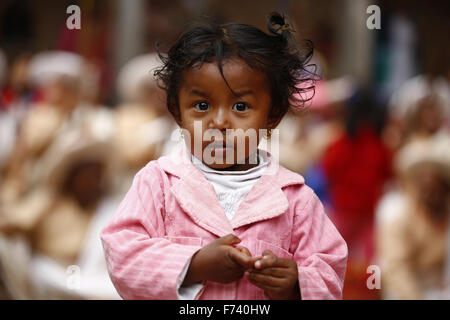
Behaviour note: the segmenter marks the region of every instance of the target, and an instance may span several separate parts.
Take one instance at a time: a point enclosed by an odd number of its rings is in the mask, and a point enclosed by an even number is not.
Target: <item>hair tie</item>
[[[285,25],[281,26],[280,30],[283,31],[291,31],[291,28],[289,24],[283,24]]]

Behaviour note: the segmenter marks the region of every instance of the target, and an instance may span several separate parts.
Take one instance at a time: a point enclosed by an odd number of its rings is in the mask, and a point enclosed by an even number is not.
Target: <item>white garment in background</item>
[[[38,299],[104,299],[115,300],[120,298],[109,277],[103,250],[100,238],[100,232],[120,203],[121,197],[110,196],[102,200],[94,214],[88,228],[82,249],[77,260],[76,264],[68,267],[62,265],[47,256],[39,254],[34,254],[31,259],[29,268],[30,280],[35,291]]]

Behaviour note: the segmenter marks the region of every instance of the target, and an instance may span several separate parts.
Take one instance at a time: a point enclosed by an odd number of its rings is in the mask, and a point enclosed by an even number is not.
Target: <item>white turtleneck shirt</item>
[[[217,198],[223,209],[228,219],[231,220],[237,211],[238,207],[245,198],[254,185],[259,179],[267,168],[268,164],[268,155],[263,151],[259,150],[258,155],[258,165],[245,171],[235,171],[215,170],[202,163],[202,162],[191,154],[191,161],[202,173],[207,180],[213,185]]]

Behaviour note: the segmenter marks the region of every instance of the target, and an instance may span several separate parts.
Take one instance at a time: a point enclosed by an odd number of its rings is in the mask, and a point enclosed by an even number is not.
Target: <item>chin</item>
[[[217,164],[218,163],[206,164],[206,163],[204,164],[211,168],[217,170],[225,170],[231,168],[235,166],[235,164],[225,164],[227,163]]]

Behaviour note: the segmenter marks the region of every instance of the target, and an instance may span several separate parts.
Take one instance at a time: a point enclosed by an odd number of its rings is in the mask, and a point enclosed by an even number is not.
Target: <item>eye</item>
[[[203,102],[199,102],[194,105],[194,108],[198,110],[199,111],[203,111],[201,112],[209,110],[210,106],[207,102],[201,101]]]
[[[244,112],[248,110],[249,108],[248,104],[241,102],[239,102],[234,104],[232,109],[239,112]]]

